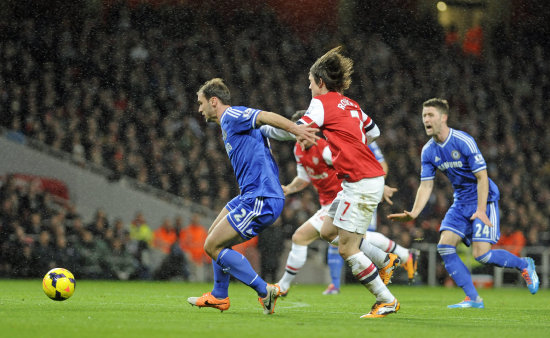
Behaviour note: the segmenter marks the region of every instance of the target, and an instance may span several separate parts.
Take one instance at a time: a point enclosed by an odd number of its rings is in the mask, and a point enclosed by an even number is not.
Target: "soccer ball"
[[[71,272],[63,268],[54,268],[46,273],[43,279],[43,283],[42,284],[44,293],[51,299],[57,301],[63,301],[71,297],[75,290],[75,278]]]

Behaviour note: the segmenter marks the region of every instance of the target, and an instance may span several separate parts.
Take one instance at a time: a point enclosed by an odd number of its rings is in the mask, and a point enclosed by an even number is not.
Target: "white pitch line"
[[[293,302],[285,301],[283,302],[279,302],[279,306],[281,306],[285,308],[298,308],[309,307],[310,305],[311,304],[300,302]]]

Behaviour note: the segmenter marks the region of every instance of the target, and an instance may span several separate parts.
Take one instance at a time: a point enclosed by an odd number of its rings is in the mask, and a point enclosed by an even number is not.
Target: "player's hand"
[[[284,195],[286,196],[290,194],[290,189],[285,185],[281,185]]]
[[[386,185],[384,185],[383,199],[388,203],[388,204],[393,205],[391,198],[396,191],[398,191],[398,189],[396,188],[390,187]]]
[[[302,150],[306,150],[307,149],[314,145],[316,145],[316,142],[310,142],[312,141],[302,139],[297,137],[297,142]]]
[[[403,222],[407,222],[416,218],[412,213],[408,211],[404,211],[403,213],[399,213],[393,214],[388,215],[387,218],[391,220]]]
[[[295,135],[297,141],[303,149],[304,149],[312,145],[317,144],[317,140],[321,138],[316,134],[320,129],[312,127],[313,122],[308,124],[296,124],[294,130],[290,132]]]
[[[491,227],[493,227],[493,225],[485,212],[481,212],[477,210],[476,211],[471,217],[470,220],[480,219],[483,223]]]

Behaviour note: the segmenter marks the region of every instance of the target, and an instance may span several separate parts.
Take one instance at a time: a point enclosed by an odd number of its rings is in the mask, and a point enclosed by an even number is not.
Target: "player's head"
[[[296,122],[302,118],[305,115],[306,111],[307,110],[298,110],[292,115],[291,120],[292,122]]]
[[[345,57],[341,54],[342,46],[335,47],[322,56],[311,66],[309,74],[310,88],[313,97],[322,94],[326,91],[332,91],[342,93],[347,89],[348,89],[351,83],[351,75],[353,72],[353,61],[349,58]]]
[[[449,110],[449,105],[447,101],[443,99],[437,98],[433,98],[428,100],[423,103],[422,117],[425,130],[428,136],[435,137],[439,136],[443,130],[444,133],[447,128],[447,122]]]
[[[221,78],[214,78],[204,83],[198,91],[197,96],[199,107],[199,112],[205,117],[208,122],[212,121],[213,122],[217,121],[217,113],[216,108],[219,106],[230,105],[230,91]]]

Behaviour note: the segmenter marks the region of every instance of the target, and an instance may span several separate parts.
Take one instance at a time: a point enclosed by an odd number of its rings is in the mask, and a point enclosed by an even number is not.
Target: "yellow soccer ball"
[[[57,301],[63,301],[71,297],[75,290],[75,279],[73,274],[69,271],[63,268],[54,268],[46,273],[43,279],[43,283],[42,284],[44,293],[51,299]]]

